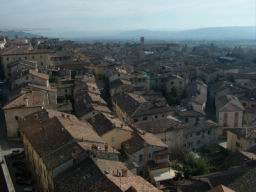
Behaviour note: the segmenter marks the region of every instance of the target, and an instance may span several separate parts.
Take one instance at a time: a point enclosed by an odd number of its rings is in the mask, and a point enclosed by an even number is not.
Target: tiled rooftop
[[[47,94],[41,91],[29,91],[19,96],[13,100],[11,101],[6,105],[5,105],[3,109],[8,109],[24,107],[36,107],[43,106],[48,104]]]

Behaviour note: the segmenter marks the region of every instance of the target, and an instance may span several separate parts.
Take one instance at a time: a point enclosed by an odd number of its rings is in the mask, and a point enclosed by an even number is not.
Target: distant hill
[[[168,40],[246,40],[251,40],[255,39],[256,41],[256,27],[248,26],[250,27],[223,27],[207,28],[203,28],[191,30],[177,31],[159,31],[143,30],[127,31],[119,33],[116,37],[116,38],[127,39],[132,39],[137,38],[141,36],[143,36],[147,39]]]
[[[30,38],[35,37],[39,37],[42,35],[35,35],[37,34],[41,34],[48,37],[54,37],[81,41],[90,39],[101,40],[138,40],[142,36],[149,40],[256,40],[256,26],[250,26],[246,27],[225,27],[203,28],[195,29],[191,30],[173,31],[135,30],[120,32],[115,31],[109,32],[100,31],[96,32],[80,31],[54,31],[56,30],[45,31],[47,30],[34,32],[35,34],[30,33],[19,30],[0,30],[0,36],[6,36],[10,38],[15,38],[16,35],[20,37],[28,37]]]
[[[11,31],[13,30],[7,31],[1,31],[0,29],[0,36],[4,36],[13,39],[11,38],[15,38],[17,36],[22,38],[26,37],[31,38],[35,37],[39,37],[41,36],[30,33],[22,31]]]

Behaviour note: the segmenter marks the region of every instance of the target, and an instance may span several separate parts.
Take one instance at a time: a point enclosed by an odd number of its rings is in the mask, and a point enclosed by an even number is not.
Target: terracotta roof
[[[94,83],[87,83],[81,82],[81,84],[76,85],[74,88],[74,95],[73,93],[74,101],[74,108],[75,112],[78,117],[81,117],[93,111],[97,111],[109,113],[111,112],[109,108],[107,107],[107,103],[100,97],[100,93],[98,89]]]
[[[127,80],[119,79],[117,79],[115,80],[110,83],[110,87],[111,89],[115,89],[123,85],[131,85],[131,82]]]
[[[86,122],[82,122],[77,119],[75,120],[70,120],[70,118],[71,116],[67,114],[66,117],[58,118],[59,120],[65,128],[70,134],[77,142],[82,148],[86,150],[90,150],[92,149],[92,145],[96,145],[98,146],[98,150],[100,150],[104,151],[105,149],[105,143],[99,135],[95,132],[90,124]],[[108,150],[109,152],[114,153],[119,153],[111,147],[109,145]]]
[[[128,126],[126,125],[117,118],[112,115],[104,113],[98,113],[98,114],[86,120],[93,126],[94,129],[100,136],[105,134],[113,129],[117,128],[118,129],[122,129],[128,131],[132,131],[132,129]]]
[[[12,48],[5,51],[1,54],[2,56],[15,55],[20,55],[35,54],[48,54],[52,52],[54,51],[52,51],[39,49],[35,50],[28,49],[24,49],[24,47],[20,47],[16,46],[14,47],[12,47]]]
[[[132,154],[144,148],[145,147],[145,143],[150,146],[155,146],[164,148],[168,148],[169,147],[158,138],[152,134],[147,132],[140,131],[140,132],[135,133],[135,135],[130,139],[122,143],[124,144],[121,144],[125,147],[125,151],[130,154]]]
[[[51,86],[47,87],[33,84],[28,84],[28,88],[29,87],[33,90],[44,90],[52,92],[57,92],[57,89]]]
[[[185,128],[185,124],[174,117],[170,115],[168,117],[162,118],[154,119],[154,121],[146,122],[148,121],[142,122],[141,122],[136,126],[139,128],[146,131],[153,133],[160,133],[173,130],[176,129],[180,129]]]
[[[204,181],[209,181],[210,185],[214,187],[222,184],[229,187],[234,181],[243,175],[249,170],[253,168],[250,166],[240,166],[242,167],[237,167],[231,168],[228,170],[223,171],[219,172],[212,173],[205,175],[193,177],[195,178]]]
[[[241,174],[237,179],[228,186],[229,187],[233,189],[237,192],[255,192],[256,186],[256,181],[255,183],[256,177],[256,169],[255,167],[248,170],[247,170],[245,174]]]
[[[228,131],[233,133],[237,135],[239,137],[241,137],[247,139],[256,139],[256,128],[252,127],[253,128],[232,128],[228,129]]]
[[[121,190],[125,192],[132,188],[139,192],[145,192],[143,191],[152,192],[158,192],[162,191],[158,189],[141,177],[139,176],[118,177],[111,175],[107,175],[108,178],[114,183],[121,188]]]
[[[108,179],[110,180],[123,191],[127,191],[131,187],[135,189],[139,192],[147,191],[148,192],[157,192],[161,190],[159,190],[140,176],[136,176],[131,172],[130,172],[124,164],[120,162],[116,161],[107,160],[101,159],[95,159],[95,163],[100,170],[104,173],[105,173]],[[122,174],[122,171],[126,171],[126,175],[118,176],[118,174]]]
[[[244,108],[240,102],[237,97],[230,95],[221,95],[223,96],[219,96],[215,98],[215,100],[216,106],[219,111],[243,111],[244,109]]]
[[[48,104],[48,101],[47,94],[41,91],[30,91],[28,92],[23,94],[19,96],[18,97],[11,101],[6,105],[5,105],[3,109],[5,110],[8,109],[24,107],[35,107],[44,106]]]
[[[30,142],[34,149],[43,160],[49,169],[59,166],[63,161],[67,159],[71,159],[71,154],[66,152],[68,152],[67,147],[71,146],[71,149],[74,144],[74,140],[71,135],[70,135],[59,121],[57,116],[51,117],[52,113],[48,110],[44,110],[37,112],[26,117],[22,121],[21,119],[19,123],[22,132]],[[59,156],[55,156],[55,154],[59,154]],[[61,156],[64,158],[57,158]]]
[[[35,150],[43,160],[46,165],[51,169],[60,165],[64,162],[72,158],[70,153],[75,146],[81,151],[88,151],[92,150],[92,146],[95,145],[98,147],[98,151],[105,151],[105,142],[94,132],[92,128],[88,123],[81,122],[74,116],[69,114],[47,109],[45,109],[27,116],[23,119],[19,121],[22,132],[26,137],[29,141]],[[107,152],[114,153],[119,153],[109,146]]]
[[[49,75],[42,73],[40,73],[34,70],[29,70],[29,73],[32,75],[42,79],[49,80]]]
[[[111,181],[108,179],[106,175],[102,173],[100,169],[96,166],[92,160],[88,159],[87,159],[75,167],[71,167],[63,172],[62,174],[58,176],[55,180],[57,184],[57,189],[62,192],[90,192],[95,191],[102,192],[100,191],[111,192],[122,192],[117,185],[116,185]]]
[[[166,103],[166,101],[157,97],[143,96],[137,94],[131,93],[127,93],[114,97],[113,101],[125,112],[131,117],[138,117],[146,115],[152,115],[162,113],[167,113],[172,111],[171,107]]]
[[[235,191],[223,185],[219,185],[210,190],[207,192],[235,192]]]

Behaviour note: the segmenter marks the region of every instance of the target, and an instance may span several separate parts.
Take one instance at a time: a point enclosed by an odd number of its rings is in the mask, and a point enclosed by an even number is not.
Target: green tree
[[[196,156],[190,153],[186,155],[185,154],[184,160],[184,164],[183,169],[184,175],[187,179],[188,178],[191,176],[195,176],[209,173],[210,167],[204,159],[196,157]]]

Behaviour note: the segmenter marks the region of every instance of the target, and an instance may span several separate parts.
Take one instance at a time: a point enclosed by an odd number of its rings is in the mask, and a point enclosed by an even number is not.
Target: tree
[[[189,178],[191,176],[195,176],[209,173],[210,167],[204,159],[196,157],[193,154],[189,153],[190,154],[185,155],[184,160],[183,170],[185,178]]]

